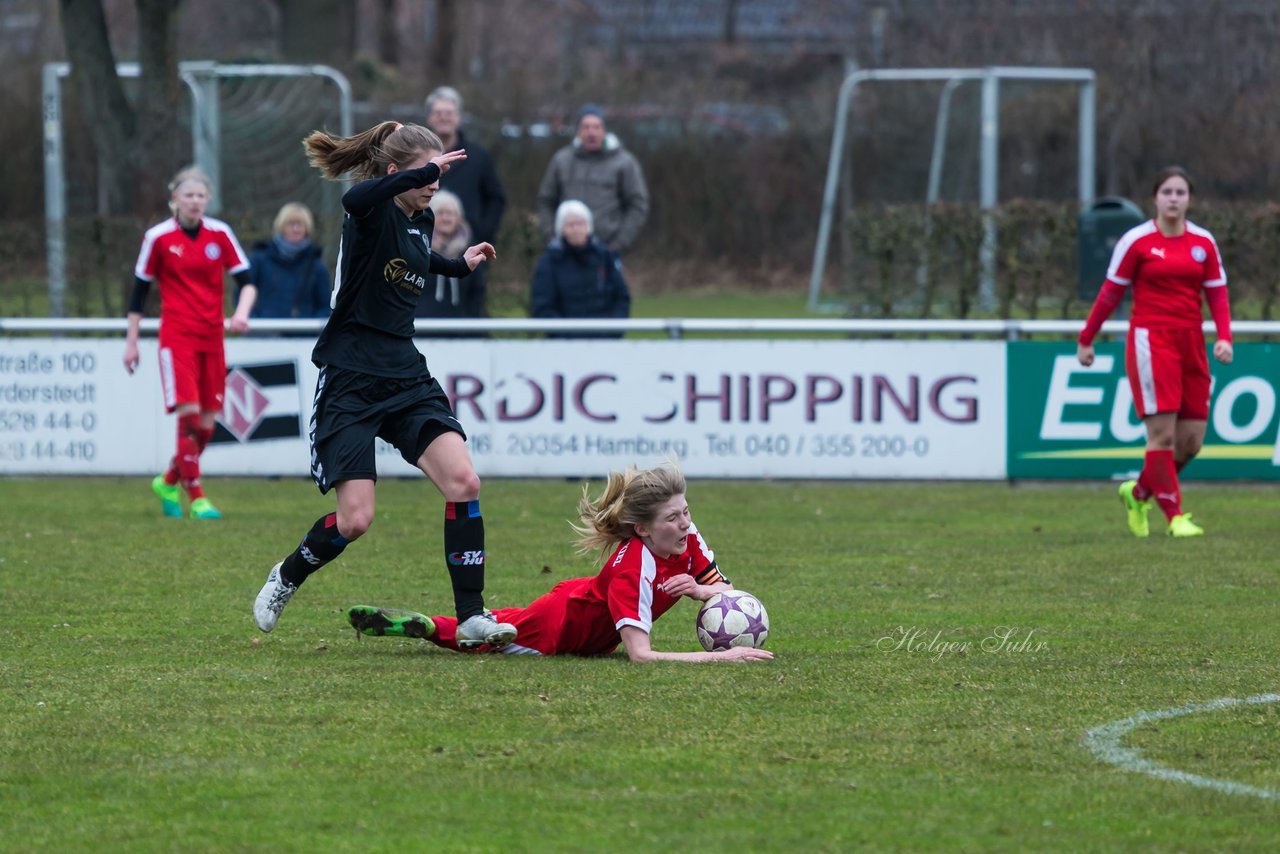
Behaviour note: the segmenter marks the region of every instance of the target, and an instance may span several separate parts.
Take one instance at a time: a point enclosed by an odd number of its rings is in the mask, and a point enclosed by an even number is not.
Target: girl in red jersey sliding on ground
[[[136,284],[129,305],[124,364],[131,375],[139,364],[138,337],[145,300],[152,282],[158,285],[160,297],[159,362],[166,411],[177,414],[177,449],[167,471],[152,480],[152,490],[160,500],[164,516],[181,517],[180,488],[188,495],[191,518],[218,519],[222,516],[205,495],[200,483],[200,457],[213,435],[216,416],[222,411],[225,388],[224,313],[224,277],[229,271],[236,280],[240,293],[230,325],[232,332],[246,332],[257,291],[250,279],[250,264],[229,225],[204,215],[211,196],[211,182],[201,169],[190,167],[179,172],[170,184],[172,217],[146,231],[135,269]]]
[[[1182,511],[1178,473],[1200,451],[1206,432],[1211,385],[1204,338],[1201,293],[1208,303],[1217,334],[1212,353],[1219,363],[1230,363],[1233,353],[1226,275],[1213,234],[1185,219],[1194,188],[1189,174],[1178,166],[1162,170],[1153,186],[1157,218],[1129,230],[1116,245],[1106,279],[1078,340],[1078,360],[1087,367],[1095,360],[1093,341],[1101,326],[1132,285],[1132,313],[1126,347],[1126,369],[1137,413],[1145,423],[1147,438],[1144,464],[1139,478],[1122,483],[1118,492],[1126,508],[1129,530],[1137,537],[1149,536],[1148,513],[1153,499],[1168,518],[1167,534],[1176,537],[1202,536],[1205,531]]]
[[[641,471],[612,472],[599,499],[591,500],[585,487],[580,505],[580,551],[608,554],[598,575],[565,580],[526,607],[496,609],[495,617],[517,628],[519,640],[500,649],[507,654],[574,655],[606,655],[621,644],[632,661],[676,660],[694,662],[768,660],[774,656],[765,650],[741,646],[713,652],[658,652],[650,643],[651,624],[685,596],[702,602],[733,586],[718,570],[715,557],[690,519],[684,476],[674,464]],[[348,621],[362,634],[419,637],[445,648],[458,650],[455,618],[363,606],[348,608]]]

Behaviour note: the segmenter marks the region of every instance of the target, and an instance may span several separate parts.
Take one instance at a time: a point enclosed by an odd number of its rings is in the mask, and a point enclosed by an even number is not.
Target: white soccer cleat
[[[456,641],[459,648],[468,649],[486,645],[497,647],[503,647],[514,641],[517,636],[517,629],[511,624],[497,622],[491,612],[486,609],[480,614],[474,615],[458,625],[456,631]]]
[[[254,619],[257,626],[262,632],[272,632],[284,608],[298,588],[282,579],[279,572],[282,565],[281,561],[272,568],[264,585],[257,596],[254,605]]]

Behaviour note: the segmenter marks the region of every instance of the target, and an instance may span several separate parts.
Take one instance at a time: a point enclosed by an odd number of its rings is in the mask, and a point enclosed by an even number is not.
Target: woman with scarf
[[[283,205],[274,221],[272,239],[255,244],[250,259],[255,281],[258,285],[258,296],[252,316],[258,318],[328,318],[330,311],[331,280],[320,249],[311,239],[314,223],[312,214],[306,206],[296,201]]]

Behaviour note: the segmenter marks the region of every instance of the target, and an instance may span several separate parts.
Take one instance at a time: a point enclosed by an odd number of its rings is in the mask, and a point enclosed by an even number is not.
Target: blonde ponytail
[[[671,461],[653,469],[639,470],[632,465],[622,472],[611,472],[599,497],[591,500],[589,485],[584,485],[579,505],[579,524],[572,525],[579,535],[577,549],[582,555],[597,550],[605,552],[635,534],[635,525],[652,525],[661,506],[673,497],[686,493],[686,481],[676,462]]]

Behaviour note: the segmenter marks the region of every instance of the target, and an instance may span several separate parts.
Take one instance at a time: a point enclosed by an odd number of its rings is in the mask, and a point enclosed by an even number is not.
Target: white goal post
[[[956,85],[964,81],[981,82],[980,207],[986,214],[983,221],[984,237],[979,250],[979,304],[986,306],[994,304],[996,240],[995,222],[988,213],[998,204],[999,104],[1001,81],[1018,81],[1045,84],[1070,84],[1078,89],[1078,196],[1082,209],[1093,201],[1095,192],[1096,75],[1091,69],[1075,68],[994,66],[978,69],[954,68],[911,68],[861,69],[850,72],[840,86],[809,288],[808,311],[821,311],[819,296],[822,289],[840,179],[846,155],[846,136],[852,99],[860,84],[872,82],[944,82],[938,112],[926,204],[936,201],[943,159],[943,149],[951,97]]]
[[[346,77],[336,69],[322,65],[246,64],[221,64],[210,61],[183,61],[178,64],[179,75],[190,96],[193,161],[211,177],[213,194],[209,212],[217,214],[222,180],[223,143],[221,82],[230,79],[275,78],[314,78],[333,84],[337,91],[338,131],[346,137],[352,133],[352,92]],[[48,63],[44,66],[42,83],[46,226],[49,310],[52,317],[65,317],[67,279],[66,176],[62,80],[71,73],[70,63]],[[134,79],[141,73],[137,62],[117,64],[117,75]]]

